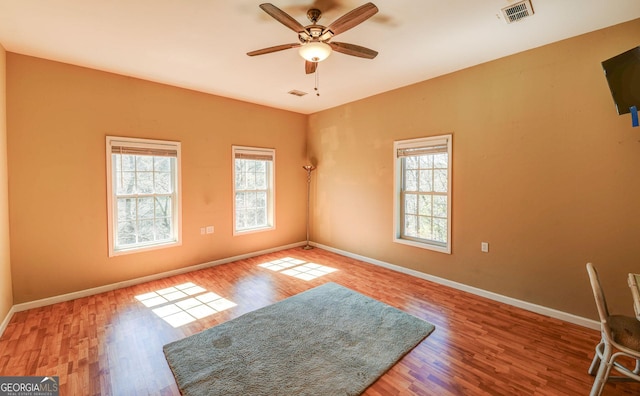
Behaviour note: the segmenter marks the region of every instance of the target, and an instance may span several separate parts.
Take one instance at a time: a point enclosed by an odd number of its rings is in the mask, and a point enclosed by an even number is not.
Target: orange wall
[[[595,309],[584,264],[591,260],[598,267],[612,310],[631,314],[632,300],[626,281],[627,273],[640,271],[640,128],[632,128],[629,115],[617,116],[600,62],[640,44],[640,20],[634,21],[529,51],[314,114],[309,119],[308,138],[309,156],[317,160],[313,198],[312,240],[322,244],[519,299],[582,316],[596,318]],[[452,244],[453,254],[449,255],[393,243],[393,141],[449,133],[453,133],[453,207]],[[480,253],[480,242],[490,242],[490,253]]]
[[[0,322],[2,322],[8,313],[13,304],[12,289],[12,281],[10,259],[9,221],[8,202],[8,182],[7,159],[7,139],[6,116],[6,52],[0,44]]]
[[[306,116],[126,77],[26,56],[7,53],[7,63],[9,192],[10,206],[11,250],[15,304],[86,289],[228,257],[298,242],[305,239],[305,201],[299,198],[306,192],[306,177],[301,167],[306,159]],[[178,247],[108,258],[105,153],[105,135],[174,140],[182,141],[182,203],[183,245]],[[231,148],[232,144],[276,148],[276,230],[232,237],[232,209]],[[202,236],[198,230],[207,225],[215,226],[215,234]]]

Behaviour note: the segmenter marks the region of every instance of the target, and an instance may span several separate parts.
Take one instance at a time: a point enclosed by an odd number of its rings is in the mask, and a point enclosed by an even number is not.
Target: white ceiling
[[[9,51],[130,76],[306,114],[315,112],[536,47],[640,17],[640,0],[532,0],[535,15],[516,23],[506,24],[500,14],[500,9],[514,3],[509,0],[373,0],[380,12],[357,27],[337,36],[334,40],[360,45],[379,51],[377,58],[370,60],[334,53],[318,67],[320,96],[314,95],[315,75],[304,74],[304,62],[295,49],[253,57],[245,55],[249,51],[297,41],[296,34],[261,10],[258,0],[0,0],[0,43]],[[309,25],[305,11],[313,5],[324,12],[319,24],[327,25],[350,10],[364,4],[367,0],[272,0],[273,4],[285,11],[304,25]],[[308,92],[307,96],[297,97],[286,93],[293,89]]]

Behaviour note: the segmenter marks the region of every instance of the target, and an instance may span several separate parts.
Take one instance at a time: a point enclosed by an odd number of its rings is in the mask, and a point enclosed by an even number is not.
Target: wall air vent
[[[303,96],[307,94],[308,93],[297,90],[292,90],[288,92],[288,93],[295,96],[299,96],[299,97]]]
[[[502,14],[506,23],[510,23],[519,21],[525,18],[530,16],[534,13],[531,5],[530,0],[523,0],[525,1],[520,1],[502,9]]]

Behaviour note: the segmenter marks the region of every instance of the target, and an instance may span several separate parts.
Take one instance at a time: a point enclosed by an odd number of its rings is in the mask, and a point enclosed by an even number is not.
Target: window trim
[[[394,165],[394,193],[393,204],[394,208],[393,219],[394,223],[393,232],[393,242],[448,254],[451,254],[451,250],[452,220],[451,216],[452,208],[452,134],[442,135],[411,139],[394,141],[393,157]],[[446,143],[448,156],[447,173],[447,240],[446,244],[404,238],[401,236],[402,230],[402,222],[401,215],[403,212],[401,195],[402,193],[402,157],[398,155],[398,150],[411,149],[444,145]]]
[[[273,148],[267,148],[247,146],[232,145],[231,167],[232,169],[232,199],[233,203],[232,220],[232,235],[235,236],[268,231],[275,230],[276,226],[275,206],[276,192],[275,174],[276,156],[276,150]],[[268,225],[263,227],[258,227],[239,231],[236,227],[236,182],[235,161],[238,154],[244,154],[248,156],[246,159],[253,156],[257,158],[264,157],[271,157],[270,164],[271,169],[269,173],[268,184],[267,209],[267,221]]]
[[[109,257],[114,257],[127,254],[143,252],[178,246],[182,246],[182,200],[181,177],[181,143],[176,141],[171,141],[147,139],[124,137],[106,136],[106,169],[107,203],[108,253]],[[140,149],[155,148],[164,151],[176,151],[176,185],[174,210],[172,214],[172,220],[175,230],[175,240],[125,248],[116,249],[115,244],[115,240],[114,227],[117,221],[115,217],[117,212],[114,210],[115,198],[113,189],[112,160],[112,147],[120,145]]]

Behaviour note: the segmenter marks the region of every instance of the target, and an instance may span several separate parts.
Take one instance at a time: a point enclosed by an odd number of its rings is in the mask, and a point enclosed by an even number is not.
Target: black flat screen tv
[[[619,115],[630,113],[630,107],[634,106],[640,110],[640,46],[601,62],[615,104]]]

